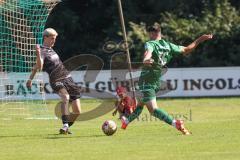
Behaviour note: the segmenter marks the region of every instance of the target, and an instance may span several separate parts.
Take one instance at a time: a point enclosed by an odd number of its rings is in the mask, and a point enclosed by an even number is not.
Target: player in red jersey
[[[114,117],[117,113],[118,112],[119,114],[120,119],[123,116],[129,117],[127,116],[129,115],[134,111],[136,107],[136,103],[134,99],[128,95],[127,94],[126,88],[122,87],[117,87],[116,91],[117,93],[118,99],[115,103],[115,106],[116,108],[112,114]]]

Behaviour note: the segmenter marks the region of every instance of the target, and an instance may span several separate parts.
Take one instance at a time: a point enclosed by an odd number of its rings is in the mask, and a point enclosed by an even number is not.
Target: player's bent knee
[[[152,107],[148,108],[148,109],[151,115],[154,115],[155,111],[159,108],[155,107]]]
[[[61,98],[63,103],[68,103],[70,99],[70,98],[69,94],[64,94],[66,95],[62,95]]]
[[[73,108],[74,111],[71,113],[77,116],[81,114],[81,110],[78,108]]]
[[[80,111],[75,111],[73,114],[77,116],[79,116],[81,114]]]

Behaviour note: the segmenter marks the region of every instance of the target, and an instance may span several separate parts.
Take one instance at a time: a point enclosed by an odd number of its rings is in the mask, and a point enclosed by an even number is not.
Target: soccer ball
[[[102,130],[105,135],[109,136],[114,134],[117,130],[117,126],[115,122],[111,120],[107,120],[103,123],[102,128]]]

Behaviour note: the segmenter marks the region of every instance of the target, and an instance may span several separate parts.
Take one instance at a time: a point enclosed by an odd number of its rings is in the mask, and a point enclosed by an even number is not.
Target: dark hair
[[[161,28],[160,24],[156,23],[154,23],[154,24],[148,27],[147,28],[147,32],[161,32]]]

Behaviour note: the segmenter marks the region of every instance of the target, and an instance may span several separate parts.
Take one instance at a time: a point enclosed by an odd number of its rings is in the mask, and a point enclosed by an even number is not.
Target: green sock
[[[154,110],[153,115],[155,117],[169,124],[170,125],[172,125],[173,119],[169,114],[168,116],[168,113],[163,110],[159,108],[158,108]]]
[[[133,113],[128,116],[127,118],[129,122],[131,122],[138,117],[141,113],[143,109],[143,106],[137,106]]]

